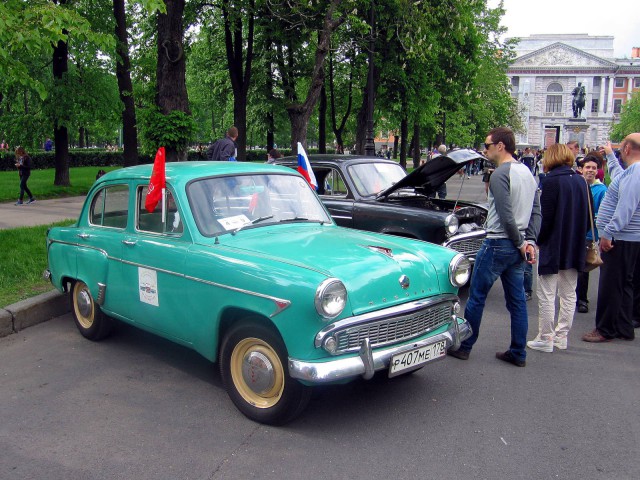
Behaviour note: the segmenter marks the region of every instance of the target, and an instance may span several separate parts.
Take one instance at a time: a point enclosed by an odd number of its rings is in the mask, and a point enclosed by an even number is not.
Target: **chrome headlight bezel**
[[[345,285],[338,279],[334,278],[330,278],[323,281],[318,287],[315,294],[314,302],[317,313],[325,319],[330,320],[335,318],[343,312],[347,302],[347,291]]]
[[[453,235],[458,232],[459,226],[459,221],[455,214],[449,214],[445,219],[444,223],[446,232],[449,236]]]
[[[452,285],[459,288],[465,285],[470,280],[471,274],[471,262],[462,254],[456,254],[451,261],[449,265],[449,279]]]

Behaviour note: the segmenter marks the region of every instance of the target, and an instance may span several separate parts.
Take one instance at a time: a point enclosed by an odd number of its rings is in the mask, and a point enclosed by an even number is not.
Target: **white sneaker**
[[[567,348],[567,338],[565,337],[554,337],[553,342],[553,346],[561,350],[566,350]]]
[[[527,342],[527,346],[531,349],[549,353],[553,351],[553,340],[545,341],[535,337],[535,339]]]

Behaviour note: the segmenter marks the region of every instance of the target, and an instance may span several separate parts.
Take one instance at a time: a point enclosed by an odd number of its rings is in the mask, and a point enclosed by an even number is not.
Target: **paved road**
[[[69,197],[46,200],[37,200],[34,204],[16,206],[14,202],[0,203],[0,229],[7,229],[48,224],[68,219],[76,219],[80,213],[85,197]]]
[[[506,349],[510,332],[499,283],[489,297],[481,337],[468,362],[447,358],[408,376],[390,380],[380,379],[318,389],[308,409],[297,421],[283,428],[266,427],[247,420],[234,408],[223,389],[217,367],[193,352],[122,324],[111,338],[99,343],[87,341],[77,332],[69,314],[0,339],[0,403],[3,413],[0,427],[0,475],[2,479],[88,480],[93,479],[367,479],[469,478],[490,479],[638,479],[640,471],[638,448],[640,437],[640,341],[590,345],[579,341],[579,336],[593,327],[593,314],[577,315],[570,337],[569,350],[551,353],[529,352],[527,368],[517,368],[494,359],[494,352]],[[530,337],[535,333],[536,305],[529,302],[531,320]]]

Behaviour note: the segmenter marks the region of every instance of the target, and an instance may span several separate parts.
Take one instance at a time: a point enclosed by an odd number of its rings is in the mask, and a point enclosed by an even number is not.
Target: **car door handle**
[[[131,246],[136,245],[137,242],[133,240],[122,240],[122,242],[123,244]]]
[[[91,236],[88,234],[84,233],[80,233],[76,236],[84,240],[88,239]]]

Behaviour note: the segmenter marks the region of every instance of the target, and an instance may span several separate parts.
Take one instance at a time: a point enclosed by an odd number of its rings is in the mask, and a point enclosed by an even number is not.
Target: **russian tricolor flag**
[[[301,143],[299,142],[297,143],[298,155],[298,165],[297,169],[299,173],[303,175],[310,185],[317,191],[318,186],[317,181],[313,172],[309,161],[306,153]]]

